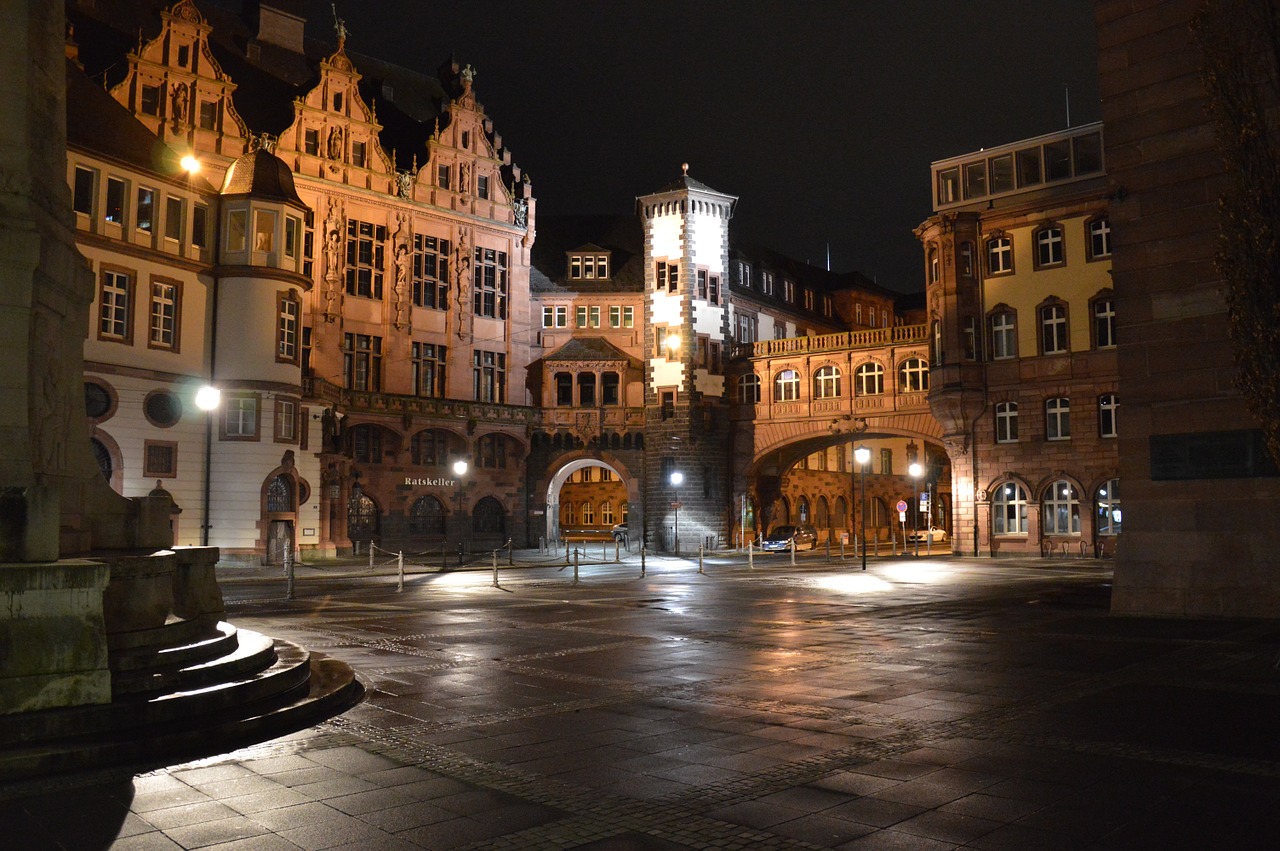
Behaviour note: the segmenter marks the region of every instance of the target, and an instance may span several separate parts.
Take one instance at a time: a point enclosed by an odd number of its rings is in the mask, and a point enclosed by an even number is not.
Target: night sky
[[[911,292],[923,289],[923,260],[912,230],[931,213],[929,164],[935,160],[1066,128],[1068,91],[1072,125],[1099,119],[1096,46],[1091,0],[647,0],[506,0],[337,0],[349,32],[348,48],[432,73],[449,54],[476,68],[475,91],[515,160],[532,179],[539,214],[627,213],[636,198],[678,177],[682,161],[690,163],[690,176],[740,199],[731,228],[734,236],[816,264],[825,264],[828,243],[834,271],[858,270],[887,287]],[[333,40],[331,4],[308,0],[308,36]]]

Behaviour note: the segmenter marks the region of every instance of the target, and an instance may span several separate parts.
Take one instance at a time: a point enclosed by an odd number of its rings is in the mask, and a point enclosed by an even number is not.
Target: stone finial
[[[686,162],[681,164],[682,170],[682,176],[687,176],[689,167],[689,164]]]

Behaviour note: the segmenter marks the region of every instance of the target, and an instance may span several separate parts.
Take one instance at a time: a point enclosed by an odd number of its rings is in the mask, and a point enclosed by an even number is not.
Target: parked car
[[[797,550],[806,548],[813,549],[817,547],[817,536],[816,529],[809,525],[781,525],[773,528],[761,541],[761,550],[768,552],[782,552],[790,550],[793,539]]]
[[[946,541],[948,537],[947,531],[941,528],[932,527],[928,530],[922,529],[908,533],[906,539],[908,543],[926,543],[930,541],[937,543]]]
[[[625,523],[612,526],[612,536],[615,541],[621,543],[626,543],[628,538],[628,525]]]

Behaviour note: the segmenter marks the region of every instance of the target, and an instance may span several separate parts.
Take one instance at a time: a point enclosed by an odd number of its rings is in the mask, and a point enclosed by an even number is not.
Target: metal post
[[[748,563],[749,569],[754,570],[754,540],[747,540]]]
[[[842,563],[846,560],[845,552],[845,548],[846,544],[843,537],[840,546],[840,559]],[[855,537],[854,545],[856,552],[857,542]]]
[[[866,559],[867,555],[866,551],[867,537],[866,531],[867,523],[867,514],[865,470],[865,464],[860,464],[861,506],[862,546],[862,556],[861,567],[864,572],[866,569]],[[878,554],[878,539],[877,541],[877,556]]]
[[[288,541],[288,548],[285,553],[286,598],[290,600],[294,599],[294,563],[292,541]]]
[[[404,560],[403,551],[399,551],[397,554],[397,572],[398,580],[396,592],[402,592],[404,587]]]
[[[698,559],[698,574],[704,574],[704,547],[701,543],[699,546]]]
[[[498,572],[498,550],[493,550],[492,555],[493,581],[493,587],[499,587]]]
[[[602,561],[607,560],[607,542],[602,542]]]
[[[513,539],[509,538],[507,543],[508,553],[508,565],[513,565],[514,561],[513,550],[514,550],[513,543]]]
[[[567,566],[570,562],[570,543],[566,538],[565,545],[565,563]]]
[[[614,539],[615,547],[615,554],[614,563],[621,563],[620,554],[620,541],[616,538]]]
[[[374,545],[370,541],[369,553],[368,570],[371,571],[374,569]]]
[[[795,567],[796,564],[796,555],[795,536],[793,534],[790,540],[790,564]]]
[[[827,537],[826,544],[826,560],[829,565],[831,562],[831,553],[832,553],[830,536]]]
[[[575,546],[573,550],[573,559],[574,577],[573,581],[576,585],[579,581],[579,557],[578,550]]]
[[[539,550],[540,554],[547,552],[547,540],[545,535],[540,537]]]
[[[643,542],[640,550],[641,576],[642,578],[646,576],[646,548]]]
[[[913,476],[913,492],[912,517],[912,524],[914,543],[914,557],[918,558],[919,543],[918,528],[918,476]]]

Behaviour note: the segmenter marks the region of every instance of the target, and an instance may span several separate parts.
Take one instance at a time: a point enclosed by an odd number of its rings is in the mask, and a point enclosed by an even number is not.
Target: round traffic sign
[[[900,512],[904,512],[908,509],[908,504],[903,500],[899,500],[896,506],[896,510]]]

